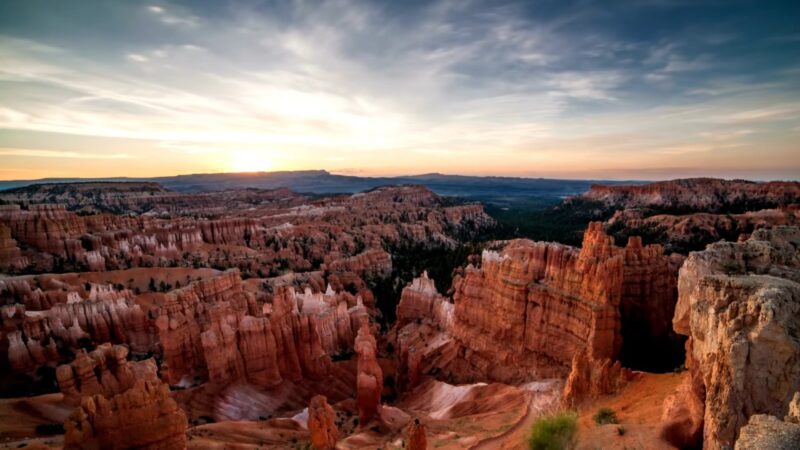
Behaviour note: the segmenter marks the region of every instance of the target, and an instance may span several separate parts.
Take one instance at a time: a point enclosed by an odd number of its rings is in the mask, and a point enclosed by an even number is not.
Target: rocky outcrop
[[[95,187],[68,184],[48,187],[45,194],[34,189],[0,195],[0,199],[16,203],[0,208],[0,266],[27,268],[39,272],[92,271],[151,266],[207,266],[233,268],[261,277],[277,275],[286,270],[302,271],[323,268],[339,273],[351,273],[366,277],[382,277],[391,271],[391,256],[383,249],[396,246],[445,244],[453,246],[459,233],[470,233],[491,225],[493,221],[479,205],[445,206],[440,197],[424,187],[388,187],[355,196],[326,198],[312,201],[284,189],[272,191],[244,190],[197,194],[177,194],[144,188],[112,186],[113,193],[106,195]],[[79,216],[62,205],[40,203],[50,198],[66,200],[70,209],[84,213]],[[116,214],[85,214],[110,210]]]
[[[421,277],[417,277],[407,286],[402,291],[400,300],[396,309],[397,324],[400,328],[405,324],[418,319],[431,321],[441,328],[446,329],[451,325],[453,314],[453,303],[437,292],[434,281],[428,277],[426,270]]]
[[[419,376],[416,372],[425,366],[435,366],[456,382],[471,382],[489,379],[504,382],[523,382],[536,378],[568,375],[574,355],[584,352],[596,361],[614,361],[625,355],[633,367],[643,367],[655,348],[662,359],[668,355],[665,367],[671,371],[682,359],[682,342],[669,327],[676,300],[676,265],[657,244],[644,246],[639,238],[632,237],[626,248],[617,247],[599,223],[592,223],[586,231],[582,248],[578,249],[559,244],[517,240],[509,242],[500,252],[483,251],[479,268],[470,265],[453,282],[453,304],[437,293],[433,282],[424,274],[404,289],[397,309],[400,385]],[[417,342],[413,332],[407,332],[414,323],[431,325],[455,340],[452,345],[444,343],[436,348]],[[438,354],[439,362],[430,361],[433,354]]]
[[[695,367],[696,364],[691,357],[691,341],[687,341],[687,368],[689,372],[684,378],[675,392],[671,394],[663,401],[661,419],[664,424],[660,433],[661,438],[678,448],[701,448],[703,440],[704,408],[705,389],[701,374]]]
[[[20,271],[27,267],[28,263],[27,258],[23,257],[20,249],[17,245],[17,242],[11,237],[11,230],[7,225],[0,223],[0,271],[6,272],[13,271]]]
[[[358,355],[357,376],[357,401],[359,412],[359,426],[364,427],[373,421],[380,419],[381,399],[381,394],[383,387],[383,372],[377,361],[377,344],[369,329],[368,325],[364,324],[359,330],[354,344],[355,350]]]
[[[352,272],[362,274],[368,277],[383,277],[387,275],[391,272],[392,266],[391,255],[383,250],[376,249],[372,249],[353,256],[349,258],[341,259],[335,261],[328,265],[328,269],[333,272]]]
[[[339,431],[335,423],[336,415],[334,410],[327,402],[327,397],[320,395],[312,397],[308,410],[308,428],[311,438],[311,442],[314,449],[319,450],[334,450],[339,437]]]
[[[759,414],[752,415],[747,424],[741,429],[739,437],[735,445],[735,450],[794,450],[800,448],[800,425],[786,421],[782,421],[772,415]]]
[[[64,401],[69,404],[78,405],[85,396],[101,395],[108,398],[124,392],[133,387],[137,380],[157,381],[157,371],[155,363],[152,359],[136,362],[127,362],[128,350],[125,346],[102,344],[89,353],[81,351],[71,363],[59,366],[56,372],[56,376],[60,390],[64,396]]]
[[[57,303],[49,309],[42,311],[27,311],[24,305],[8,307],[2,319],[8,342],[8,359],[15,372],[30,373],[43,366],[49,365],[54,366],[62,361],[62,354],[72,352],[82,347],[88,342],[122,344],[127,344],[134,353],[145,354],[155,351],[157,345],[152,327],[143,310],[134,302],[131,291],[117,291],[93,286],[85,300],[75,292],[64,292],[66,303]],[[40,299],[46,299],[41,290],[31,292],[31,301],[40,304]]]
[[[134,386],[124,392],[113,396],[95,395],[83,397],[80,407],[75,410],[65,422],[64,449],[102,448],[107,449],[120,449],[133,448],[157,450],[185,449],[186,443],[185,433],[187,426],[186,415],[170,397],[168,386],[158,381],[138,380]]]
[[[415,419],[410,422],[407,428],[408,448],[410,450],[427,450],[427,443],[425,427],[418,419]]]
[[[663,244],[668,251],[686,254],[690,251],[702,250],[707,245],[721,240],[736,241],[741,235],[748,236],[757,229],[778,226],[800,226],[800,208],[796,205],[790,205],[785,207],[744,212],[739,214],[717,214],[702,212],[680,215],[666,214],[648,215],[646,210],[634,209],[617,211],[607,222],[608,228],[614,231],[615,236],[636,235],[648,236],[649,239]]]
[[[767,414],[782,417],[787,413],[792,396],[800,389],[800,345],[796,332],[800,325],[800,229],[788,227],[778,227],[773,229],[756,231],[749,240],[739,243],[722,242],[711,245],[703,252],[692,253],[680,270],[679,297],[673,324],[676,331],[690,337],[691,369],[704,386],[704,449],[732,449],[740,430],[754,414]]]
[[[562,397],[562,404],[567,408],[575,408],[585,401],[595,399],[601,396],[613,394],[622,389],[633,376],[631,371],[622,367],[619,361],[613,362],[607,358],[601,361],[595,360],[584,351],[573,356],[572,368],[564,386]]]
[[[640,208],[652,208],[676,211],[737,212],[792,204],[800,201],[800,182],[767,182],[761,183],[742,180],[727,180],[707,178],[694,178],[659,182],[640,185],[615,185],[611,186],[593,185],[588,192],[581,195],[580,199],[600,202],[615,209]]]
[[[221,345],[230,344],[230,333],[227,342],[222,333],[223,324],[236,325],[242,320],[249,310],[248,304],[253,300],[243,291],[240,276],[236,271],[228,271],[218,276],[195,282],[183,288],[170,292],[153,308],[152,313],[156,318],[155,322],[165,361],[170,369],[170,384],[177,384],[186,376],[195,376],[204,372],[207,367],[212,367],[211,372],[222,377],[225,369],[216,370],[218,364],[225,365],[218,359],[206,360],[206,351],[225,360],[229,349]],[[208,333],[204,342],[202,333],[215,327],[219,327]]]
[[[450,333],[465,346],[464,361],[471,366],[458,370],[465,373],[473,372],[479,378],[508,382],[567,373],[574,354],[586,350],[596,359],[617,358],[621,345],[619,307],[622,290],[622,256],[598,223],[592,225],[586,232],[581,250],[555,243],[536,243],[524,240],[511,241],[500,253],[484,251],[480,269],[468,267],[463,278],[454,281],[454,317]]]

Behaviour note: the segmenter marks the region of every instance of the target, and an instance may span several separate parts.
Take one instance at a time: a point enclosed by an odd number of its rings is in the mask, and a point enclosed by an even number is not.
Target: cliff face
[[[502,381],[519,381],[527,377],[563,374],[567,371],[573,354],[584,349],[599,358],[617,356],[621,345],[618,313],[621,291],[622,259],[613,249],[613,245],[596,225],[585,236],[583,249],[579,251],[564,245],[513,240],[501,253],[484,252],[480,269],[468,268],[463,278],[454,282],[454,317],[450,333],[468,349],[468,361],[474,370],[492,379]]]
[[[679,299],[673,323],[676,331],[690,337],[690,368],[705,389],[694,390],[704,403],[704,449],[732,449],[741,428],[752,414],[770,414],[781,418],[787,413],[792,396],[800,389],[800,368],[796,363],[800,357],[800,345],[796,332],[800,327],[800,233],[797,228],[779,227],[769,230],[759,230],[747,241],[740,243],[721,242],[711,245],[704,251],[691,254],[679,272]]]
[[[747,236],[757,229],[778,226],[800,226],[800,209],[796,204],[785,207],[744,212],[740,214],[717,214],[702,212],[680,215],[665,214],[647,215],[645,210],[619,210],[607,222],[609,228],[622,231],[618,234],[637,234],[650,237],[664,244],[668,250],[685,254],[692,250],[702,250],[708,244],[722,240],[736,241],[740,236]]]
[[[654,348],[661,354],[672,348],[682,360],[681,341],[675,337],[669,325],[674,310],[676,290],[675,264],[665,255],[661,246],[643,246],[639,238],[632,238],[627,248],[617,248],[599,223],[593,223],[586,231],[582,248],[577,249],[559,244],[518,240],[510,242],[500,253],[487,251],[482,254],[480,269],[470,266],[454,280],[453,304],[437,293],[432,281],[424,274],[404,289],[397,310],[401,382],[411,384],[423,367],[436,366],[456,381],[492,380],[506,382],[519,382],[539,377],[566,376],[575,354],[587,352],[587,356],[599,361],[607,359],[615,361],[625,354],[635,366],[642,365]],[[420,321],[452,338],[454,343],[433,348],[416,339],[410,329],[420,328],[414,321]],[[438,354],[439,362],[431,361],[432,354]],[[677,366],[671,362],[667,364],[669,370]]]
[[[624,366],[641,370],[661,372],[670,371],[682,364],[684,356],[684,341],[672,330],[671,321],[674,314],[677,297],[677,270],[684,259],[678,255],[665,257],[663,247],[659,245],[643,246],[641,237],[631,236],[622,252],[623,261],[622,290],[620,305],[621,329],[623,344],[619,359]]]
[[[260,276],[287,270],[306,271],[323,266],[335,272],[354,272],[360,275],[382,277],[391,269],[391,258],[384,248],[413,244],[455,244],[456,234],[476,231],[492,224],[492,220],[479,205],[445,206],[441,198],[424,187],[388,187],[348,197],[335,197],[312,201],[291,192],[244,190],[192,195],[153,191],[149,201],[136,190],[120,191],[109,197],[93,195],[98,207],[83,208],[85,200],[79,186],[65,185],[77,195],[68,205],[83,212],[109,210],[118,213],[141,213],[145,211],[153,215],[77,214],[59,204],[41,204],[46,198],[62,198],[58,195],[42,197],[41,193],[24,191],[0,196],[16,204],[0,205],[0,267],[27,269],[38,272],[98,271],[136,267],[199,266],[234,268]],[[156,218],[161,214],[173,216],[169,218]]]
[[[259,311],[253,311],[252,302],[242,288],[241,280],[236,272],[227,272],[220,276],[195,283],[168,296],[158,308],[158,326],[165,360],[169,368],[169,383],[178,384],[187,377],[202,376],[206,372],[211,383],[223,384],[242,379],[264,386],[275,386],[285,379],[298,381],[305,377],[316,380],[324,378],[330,371],[332,355],[351,348],[355,332],[361,324],[368,321],[368,312],[360,300],[346,293],[337,294],[330,289],[325,293],[314,294],[309,290],[300,295],[289,285],[279,289],[275,294],[265,316]]]
[[[632,186],[609,186],[595,185],[586,193],[580,196],[581,199],[601,202],[607,206],[617,209],[638,208],[653,208],[665,210],[720,212],[741,212],[796,203],[800,197],[800,182],[774,182],[760,183],[741,180],[728,180],[705,178],[666,181]]]
[[[369,328],[365,323],[359,330],[355,342],[355,350],[358,355],[357,392],[357,400],[359,412],[359,426],[364,427],[374,420],[380,420],[381,394],[383,387],[383,372],[377,361],[377,347],[375,339],[370,332]]]
[[[99,346],[90,353],[80,352],[74,360],[68,364],[59,366],[56,372],[59,388],[63,395],[66,403],[73,405],[78,405],[83,397],[97,395],[101,395],[109,398],[124,392],[133,387],[137,380],[142,380],[154,382],[157,380],[157,371],[153,359],[137,362],[127,362],[128,351],[127,347],[105,343]]]
[[[95,395],[82,397],[81,405],[69,417],[65,423],[64,449],[101,448],[115,449],[134,448],[158,450],[182,449],[186,448],[186,436],[187,420],[185,414],[169,396],[169,387],[159,381],[138,380],[134,386],[122,393],[111,396]]]
[[[127,347],[104,344],[89,353],[81,352],[73,362],[57,367],[57,380],[66,404],[77,407],[65,421],[64,447],[68,449],[91,448],[112,448],[181,449],[185,448],[186,415],[169,396],[169,388],[158,379],[155,363],[152,359],[137,362],[127,361],[128,351]]]
[[[27,311],[24,305],[6,306],[2,318],[4,336],[8,341],[8,361],[15,372],[32,373],[41,366],[58,364],[62,359],[62,351],[68,353],[82,347],[87,342],[127,344],[134,353],[145,354],[155,350],[156,341],[152,328],[143,310],[134,302],[130,291],[115,291],[94,286],[87,299],[81,298],[76,292],[66,293],[66,303],[57,303],[49,309],[42,311]],[[47,298],[38,290],[30,293],[32,302]]]

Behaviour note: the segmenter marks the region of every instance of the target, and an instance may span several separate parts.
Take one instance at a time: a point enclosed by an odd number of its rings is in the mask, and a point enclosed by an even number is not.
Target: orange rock
[[[339,432],[335,422],[336,415],[334,410],[327,402],[327,397],[320,395],[312,397],[308,410],[308,429],[311,436],[311,443],[315,450],[334,450],[339,437]]]
[[[416,418],[408,424],[408,450],[427,450],[427,441],[426,439],[425,426]]]
[[[572,368],[564,386],[562,397],[562,403],[567,408],[575,408],[583,402],[588,400],[595,399],[601,396],[613,394],[617,392],[626,385],[628,381],[633,375],[630,370],[622,368],[619,361],[611,362],[608,358],[600,361],[594,359],[584,351],[576,354],[573,358]]]
[[[377,361],[377,346],[375,338],[373,337],[367,324],[363,324],[360,328],[354,344],[355,350],[358,355],[357,394],[357,400],[359,411],[359,426],[364,427],[374,420],[379,419],[381,403],[381,394],[383,387],[383,372]]]
[[[186,445],[186,436],[187,420],[185,414],[170,397],[168,386],[157,380],[153,381],[139,380],[133,387],[122,393],[111,396],[95,395],[82,397],[81,405],[73,412],[65,422],[64,449],[104,448],[113,449],[136,448],[158,450],[184,449]]]

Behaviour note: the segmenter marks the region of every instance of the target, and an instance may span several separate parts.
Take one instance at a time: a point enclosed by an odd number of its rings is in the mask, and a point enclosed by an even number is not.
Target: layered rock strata
[[[383,389],[383,372],[377,361],[377,343],[366,324],[359,329],[355,342],[355,350],[358,355],[357,378],[357,401],[359,412],[359,426],[363,427],[375,420],[380,420],[381,398],[381,393]]]
[[[782,417],[787,413],[792,396],[800,389],[800,344],[796,332],[800,325],[800,229],[789,227],[778,227],[773,229],[756,231],[749,240],[739,243],[722,242],[711,245],[703,252],[692,253],[680,270],[679,297],[673,324],[676,331],[690,337],[690,353],[686,356],[695,377],[702,382],[702,389],[693,389],[704,404],[704,449],[732,449],[741,429],[754,414],[767,414]]]
[[[184,413],[170,396],[168,386],[158,381],[138,380],[134,386],[122,393],[113,396],[95,395],[83,397],[80,407],[73,412],[65,422],[64,449],[102,448],[107,449],[121,449],[132,448],[156,450],[184,449],[186,445],[186,436],[187,420]]]

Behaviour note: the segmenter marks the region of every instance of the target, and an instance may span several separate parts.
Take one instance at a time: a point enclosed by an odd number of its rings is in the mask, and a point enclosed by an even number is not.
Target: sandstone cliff
[[[698,392],[704,402],[704,449],[732,449],[740,430],[753,414],[770,414],[781,418],[786,414],[793,394],[800,389],[800,367],[795,363],[800,357],[800,345],[795,332],[800,327],[800,232],[797,228],[779,227],[769,230],[757,230],[748,241],[740,243],[721,242],[709,246],[705,251],[691,254],[680,271],[679,298],[673,323],[676,331],[690,337],[690,352],[687,356],[691,369],[702,382],[705,392]]]
[[[107,449],[118,449],[135,448],[157,450],[184,449],[186,445],[186,436],[187,420],[185,414],[169,396],[169,388],[159,381],[149,381],[139,380],[134,386],[123,393],[111,396],[97,395],[83,397],[80,407],[73,412],[65,423],[64,449],[100,448]]]
[[[581,199],[597,201],[615,209],[622,209],[644,207],[668,210],[717,212],[743,212],[749,210],[786,205],[797,203],[800,198],[800,182],[768,182],[762,183],[740,180],[727,180],[707,178],[694,179],[682,179],[630,186],[626,185],[611,186],[593,185],[587,193],[580,195]]]

